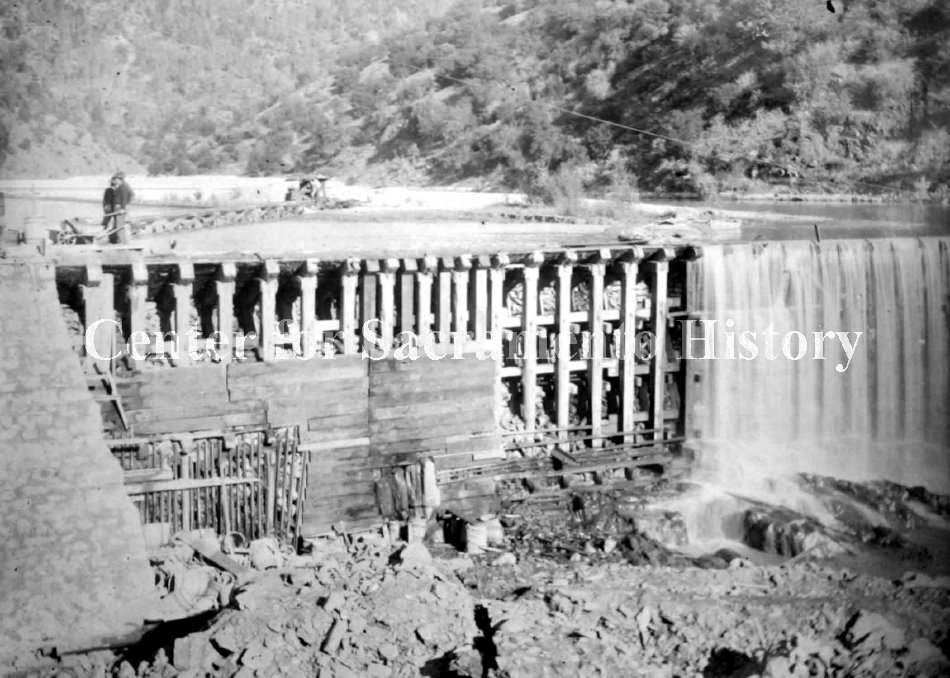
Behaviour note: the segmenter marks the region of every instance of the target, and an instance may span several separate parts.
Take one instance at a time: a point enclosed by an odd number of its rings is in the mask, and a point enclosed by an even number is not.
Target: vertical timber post
[[[556,310],[557,332],[556,381],[557,413],[556,425],[559,430],[559,438],[564,445],[569,440],[570,412],[571,380],[570,364],[571,358],[571,325],[570,321],[571,305],[571,285],[574,265],[577,261],[576,252],[568,250],[561,255],[557,265],[557,303]]]
[[[419,262],[419,269],[416,275],[416,311],[415,315],[416,327],[416,333],[420,342],[425,343],[431,341],[433,319],[432,312],[432,290],[434,277],[438,264],[436,258],[426,256]]]
[[[620,405],[621,409],[620,426],[624,433],[624,443],[637,442],[637,436],[631,432],[635,430],[636,394],[635,384],[637,343],[636,333],[637,323],[636,317],[637,303],[636,289],[638,272],[638,263],[644,253],[638,248],[634,248],[621,259],[620,265],[622,270],[621,295],[622,353],[620,357],[621,385]]]
[[[84,307],[83,311],[85,330],[101,319],[112,320],[112,315],[104,315],[107,305],[107,296],[111,294],[111,285],[112,275],[108,276],[108,287],[106,278],[99,260],[87,262],[85,269],[85,278],[82,288]],[[109,338],[115,333],[114,327],[108,323],[104,323],[97,326],[97,330],[92,337],[92,347],[101,359],[94,355],[90,358],[97,367],[103,371],[108,369],[109,360],[106,358],[111,355],[111,342]]]
[[[451,307],[451,291],[453,262],[451,258],[443,258],[440,262],[440,267],[438,272],[437,326],[438,338],[440,342],[450,337],[452,312]]]
[[[655,258],[647,263],[647,270],[650,276],[650,286],[653,296],[651,305],[650,322],[654,337],[654,354],[651,361],[650,378],[651,405],[649,427],[653,432],[653,440],[659,441],[665,439],[664,410],[665,388],[666,344],[666,329],[668,310],[668,276],[669,264],[667,259],[668,253],[664,250],[659,250]]]
[[[586,264],[590,274],[589,329],[591,336],[591,352],[588,373],[588,382],[590,402],[589,406],[591,431],[591,447],[598,447],[602,445],[603,411],[603,381],[604,335],[603,326],[605,262],[609,260],[609,252],[600,251]]]
[[[234,300],[236,273],[236,266],[234,262],[222,262],[218,268],[216,281],[217,303],[217,327],[219,348],[218,353],[222,363],[230,363],[233,355],[233,326]]]
[[[398,259],[384,259],[378,276],[380,294],[379,315],[380,327],[379,331],[382,344],[387,354],[392,350],[395,330],[395,291],[396,275],[400,265]]]
[[[309,359],[314,357],[319,342],[316,333],[316,295],[318,280],[319,261],[315,259],[309,259],[304,262],[299,271],[298,282],[300,286],[301,314],[301,344],[299,348],[304,359]]]
[[[534,431],[536,427],[537,411],[537,360],[538,326],[537,322],[539,267],[543,260],[543,255],[536,251],[525,258],[523,270],[522,331],[523,335],[522,401],[522,413],[526,431]]]
[[[175,299],[175,327],[177,358],[180,364],[187,364],[190,360],[190,351],[192,347],[186,344],[193,336],[189,326],[192,304],[194,277],[194,268],[192,262],[187,260],[179,260],[177,267],[177,276],[172,288]]]
[[[489,311],[488,304],[488,270],[490,266],[490,258],[483,256],[477,258],[475,267],[472,274],[474,279],[472,296],[471,329],[474,334],[475,342],[481,345],[485,343],[487,338]]]
[[[278,289],[279,264],[278,260],[265,260],[262,269],[262,278],[259,279],[261,312],[259,345],[261,353],[261,361],[272,361],[276,358],[275,343],[275,336],[277,332],[276,305],[276,297]]]
[[[506,272],[506,267],[511,263],[508,255],[499,253],[492,258],[492,267],[490,273],[490,337],[491,355],[495,365],[495,387],[494,412],[496,425],[501,423],[504,385],[501,378],[501,369],[504,364],[503,346],[504,334],[503,319],[504,297],[504,283]]]
[[[341,279],[341,326],[343,349],[344,355],[355,355],[358,351],[357,318],[357,288],[359,280],[359,259],[348,259],[344,264]]]
[[[129,304],[129,327],[130,333],[126,340],[130,341],[134,335],[146,332],[146,307],[148,291],[148,271],[143,259],[137,258],[132,260],[130,279],[126,293]]]
[[[379,320],[377,305],[377,275],[380,269],[379,261],[375,259],[366,259],[363,263],[363,269],[361,273],[359,289],[360,295],[360,303],[358,335],[360,339],[360,344],[365,352],[370,346],[364,333],[368,322]]]
[[[468,336],[468,326],[469,312],[468,307],[470,271],[472,264],[471,257],[467,255],[462,255],[456,258],[455,267],[452,272],[454,296],[454,316],[453,320],[454,340],[460,342],[463,350],[467,342]]]
[[[410,332],[414,331],[415,307],[415,288],[416,272],[418,267],[415,259],[408,258],[401,261],[402,268],[399,277],[399,311],[398,328],[400,332]]]

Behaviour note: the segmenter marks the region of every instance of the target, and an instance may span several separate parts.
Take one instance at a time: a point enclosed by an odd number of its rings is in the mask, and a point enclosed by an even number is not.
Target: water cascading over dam
[[[692,283],[705,334],[704,341],[693,341],[693,356],[701,357],[712,339],[716,360],[695,360],[693,431],[701,439],[699,467],[717,481],[735,486],[746,485],[756,477],[808,472],[860,480],[881,478],[945,493],[950,487],[950,238],[773,242],[706,248]],[[842,333],[855,349],[849,365],[843,342],[829,332]],[[765,356],[769,329],[773,331],[772,360]],[[815,332],[825,336],[817,349]]]

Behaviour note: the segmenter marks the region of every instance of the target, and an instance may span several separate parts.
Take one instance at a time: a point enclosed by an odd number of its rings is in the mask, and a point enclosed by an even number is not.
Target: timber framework
[[[54,261],[57,293],[92,390],[100,402],[103,426],[144,524],[160,539],[178,530],[205,527],[253,538],[268,532],[307,538],[339,528],[356,529],[441,508],[465,517],[489,510],[500,486],[523,481],[542,492],[584,477],[601,486],[668,474],[688,432],[690,382],[676,319],[690,316],[691,261],[702,255],[698,247],[565,247],[524,253],[438,257],[325,260],[299,253],[265,259],[251,255],[145,255],[129,250],[61,252]],[[185,353],[166,361],[159,345],[145,362],[87,356],[86,330],[98,320],[110,320],[119,333],[93,333],[98,355],[108,357],[132,333],[196,335],[212,339],[211,351],[194,360]],[[420,338],[454,336],[457,360],[366,360],[372,348],[396,347],[405,332]],[[646,354],[635,344],[646,334],[655,343]],[[298,359],[314,346],[320,347],[311,360]]]

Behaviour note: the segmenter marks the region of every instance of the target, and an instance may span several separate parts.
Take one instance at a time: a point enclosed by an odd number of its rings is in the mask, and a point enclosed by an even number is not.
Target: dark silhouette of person
[[[131,202],[134,196],[132,189],[125,180],[124,172],[118,172],[110,178],[110,185],[105,190],[103,197],[103,206],[104,216],[102,224],[109,233],[109,242],[113,244],[127,244],[129,240],[128,230],[125,225],[125,220],[128,206]]]

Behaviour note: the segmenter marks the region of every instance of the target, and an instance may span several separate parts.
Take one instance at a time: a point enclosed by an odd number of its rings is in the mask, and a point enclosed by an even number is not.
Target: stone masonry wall
[[[10,658],[40,647],[79,647],[130,632],[143,619],[139,610],[153,587],[138,516],[122,485],[122,472],[102,439],[99,409],[91,397],[61,319],[52,266],[44,260],[21,261],[0,259],[0,672]]]

